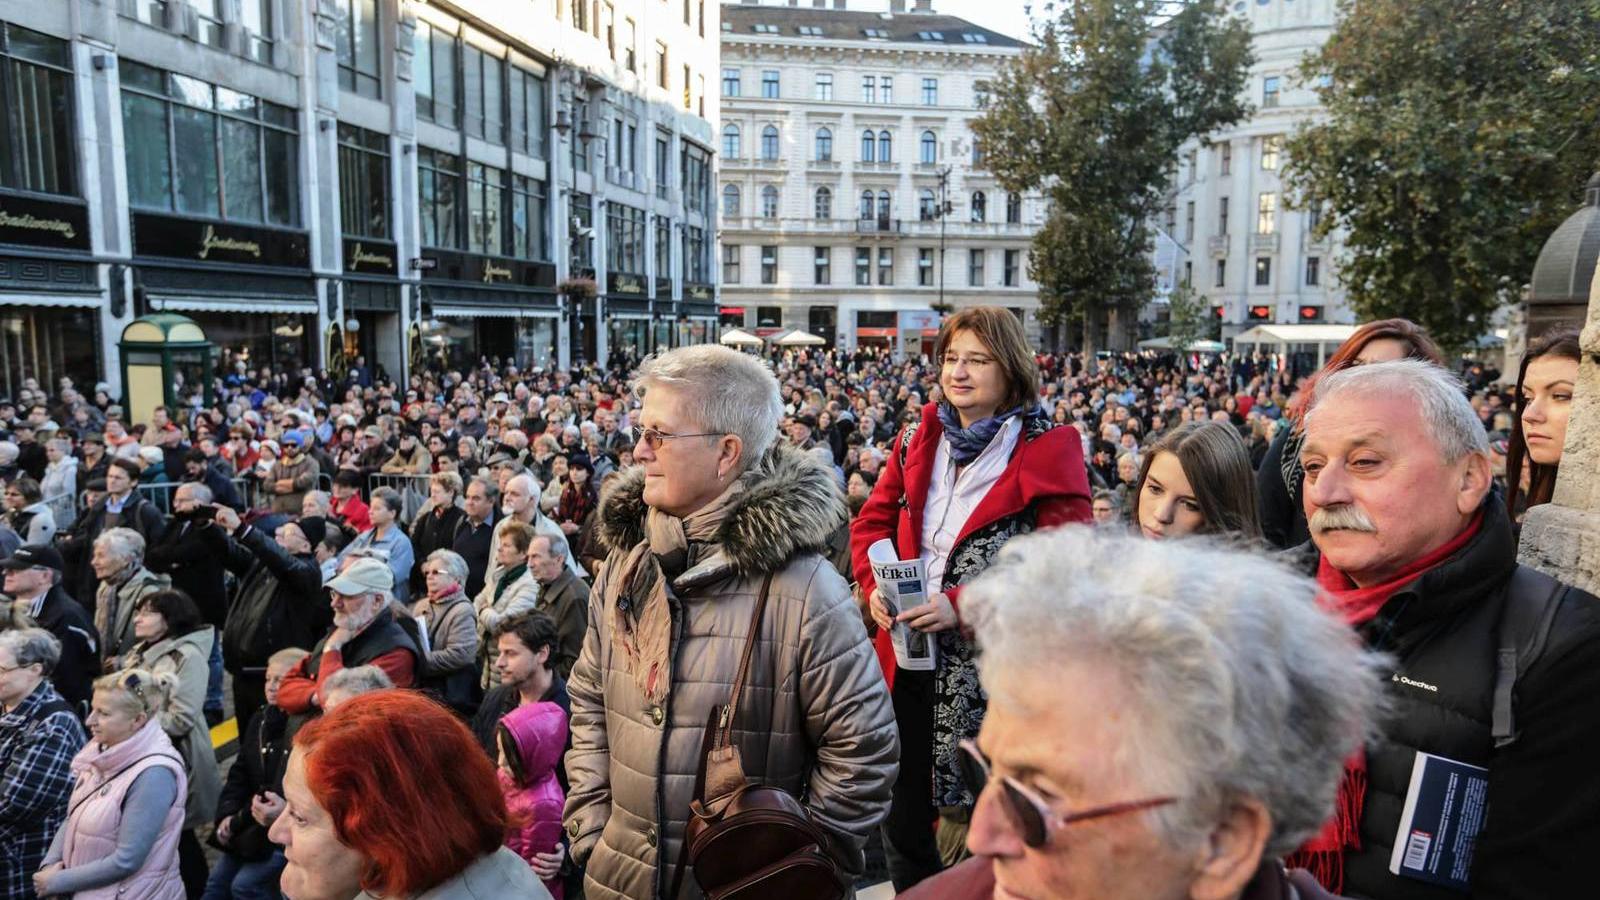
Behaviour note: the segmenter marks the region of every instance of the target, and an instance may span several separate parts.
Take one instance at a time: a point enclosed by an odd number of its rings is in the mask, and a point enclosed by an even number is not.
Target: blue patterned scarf
[[[969,464],[979,456],[1012,418],[1020,415],[1025,419],[1043,415],[1042,407],[1037,405],[1030,409],[1020,405],[1012,409],[980,420],[965,428],[961,426],[959,415],[950,404],[941,402],[937,410],[943,429],[943,435],[951,450],[952,457],[957,465],[964,466]]]

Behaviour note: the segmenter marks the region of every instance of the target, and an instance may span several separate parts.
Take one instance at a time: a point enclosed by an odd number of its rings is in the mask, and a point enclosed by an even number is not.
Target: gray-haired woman
[[[38,869],[54,834],[65,819],[72,782],[71,762],[87,738],[71,707],[49,681],[61,657],[61,644],[51,633],[37,628],[19,628],[0,632],[0,707],[6,727],[0,728],[0,848],[0,897],[28,897],[32,874]]]
[[[894,721],[883,679],[846,583],[818,552],[845,518],[844,500],[829,469],[802,451],[774,444],[782,408],[776,380],[764,363],[727,348],[695,345],[651,357],[637,371],[632,390],[643,399],[635,457],[643,465],[623,476],[601,499],[600,526],[609,555],[595,586],[583,649],[570,681],[573,747],[565,759],[571,784],[566,811],[573,860],[587,866],[586,895],[594,900],[654,900],[673,877],[700,759],[703,731],[712,708],[727,702],[757,598],[770,578],[770,589],[745,693],[733,720],[747,776],[800,796],[845,870],[860,872],[863,840],[885,813],[899,755]],[[701,896],[693,878],[686,878],[681,898]]]
[[[964,614],[974,625],[989,708],[978,738],[961,744],[963,773],[977,800],[967,842],[973,858],[901,895],[904,900],[968,900],[996,895],[1042,897],[1077,896],[1108,900],[1203,897],[1222,900],[1329,897],[1305,871],[1286,874],[1279,860],[1317,832],[1332,813],[1346,759],[1376,725],[1382,657],[1364,649],[1342,620],[1318,607],[1318,586],[1269,559],[1196,540],[1150,542],[1117,530],[1069,528],[1011,541],[993,565],[964,591]]]
[[[99,580],[93,621],[101,638],[101,649],[104,671],[113,672],[120,667],[120,660],[137,642],[134,632],[134,611],[147,596],[171,587],[170,577],[150,572],[143,563],[146,546],[145,538],[133,529],[117,527],[105,530],[94,540],[91,561],[94,576]]]
[[[425,597],[414,604],[412,612],[427,639],[425,676],[420,686],[435,693],[451,707],[469,714],[477,702],[477,657],[479,646],[477,620],[473,603],[463,590],[469,571],[465,559],[454,551],[442,549],[431,553],[422,566],[427,590]]]

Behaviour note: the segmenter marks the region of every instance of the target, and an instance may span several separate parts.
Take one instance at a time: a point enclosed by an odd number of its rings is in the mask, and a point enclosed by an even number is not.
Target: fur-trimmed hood
[[[744,489],[732,502],[718,534],[717,551],[674,581],[681,588],[729,571],[739,575],[764,574],[777,571],[798,554],[823,550],[836,530],[847,521],[847,509],[833,472],[815,456],[780,440],[758,464],[740,476]],[[645,538],[644,519],[648,510],[642,499],[644,473],[642,465],[628,469],[602,496],[599,509],[599,538],[608,551],[628,550]]]

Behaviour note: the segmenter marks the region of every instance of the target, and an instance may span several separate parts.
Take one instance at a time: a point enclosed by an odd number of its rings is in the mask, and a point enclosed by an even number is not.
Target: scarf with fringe
[[[661,704],[670,690],[671,677],[669,654],[673,618],[666,586],[715,549],[716,538],[734,499],[744,490],[737,479],[722,494],[701,509],[681,519],[651,508],[645,516],[645,537],[627,553],[620,570],[622,587],[614,607],[613,641],[641,693],[653,704]]]

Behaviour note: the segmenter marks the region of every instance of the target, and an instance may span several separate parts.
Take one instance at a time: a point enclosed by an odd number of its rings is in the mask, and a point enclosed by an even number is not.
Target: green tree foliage
[[[1362,318],[1404,316],[1423,324],[1441,344],[1460,347],[1487,330],[1489,317],[1501,303],[1516,300],[1546,237],[1578,204],[1584,182],[1600,162],[1600,0],[1341,0],[1341,22],[1327,43],[1303,65],[1303,75],[1319,87],[1328,119],[1303,128],[1288,142],[1288,177],[1301,198],[1320,198],[1326,209],[1320,229],[1345,231],[1340,277]]]
[[[1186,365],[1187,351],[1198,342],[1213,338],[1211,324],[1213,320],[1207,301],[1187,285],[1178,285],[1169,296],[1169,317],[1167,333],[1173,350],[1179,357],[1180,365]]]
[[[1152,296],[1154,280],[1149,223],[1162,207],[1162,193],[1182,142],[1232,124],[1250,113],[1244,90],[1246,73],[1252,60],[1248,27],[1214,2],[1197,2],[1162,20],[1171,5],[1160,0],[1062,0],[1047,7],[1033,45],[1005,67],[990,85],[990,105],[972,125],[989,167],[1008,191],[1044,190],[1050,202],[1049,214],[1029,253],[1029,274],[1038,282],[1044,321],[1081,320],[1091,360],[1093,325],[1108,309],[1131,314]]]

